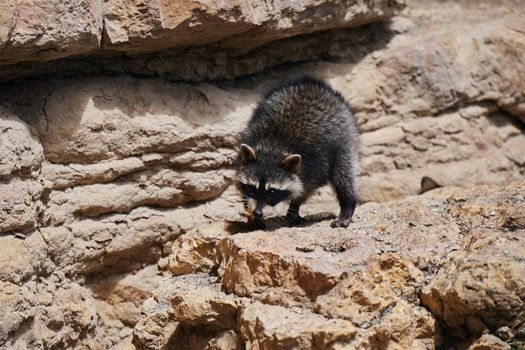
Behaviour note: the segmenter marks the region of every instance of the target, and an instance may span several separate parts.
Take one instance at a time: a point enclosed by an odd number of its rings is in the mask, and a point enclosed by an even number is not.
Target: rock
[[[343,27],[354,27],[366,23],[389,18],[404,6],[404,1],[379,1],[366,5],[356,1],[348,3],[343,2],[307,4],[292,3],[282,7],[268,7],[261,3],[238,2],[225,5],[217,2],[197,3],[139,2],[125,3],[119,0],[70,2],[62,1],[57,3],[41,0],[34,2],[13,0],[3,3],[0,20],[0,63],[7,64],[29,60],[48,60],[97,52],[123,51],[128,53],[151,52],[169,48],[208,44],[226,40],[231,42],[228,46],[246,50],[274,40],[305,33]],[[311,16],[311,12],[322,13],[322,16]]]
[[[10,176],[17,175],[23,177],[31,177],[38,171],[44,158],[43,150],[42,146],[35,136],[30,127],[7,109],[0,107],[0,132],[3,136],[0,140],[0,153],[2,156],[0,159],[0,180],[8,179]]]
[[[101,333],[98,329],[98,316],[91,297],[87,291],[82,287],[74,283],[72,284],[62,284],[61,288],[54,290],[49,287],[39,291],[37,311],[35,315],[35,327],[39,332],[38,337],[40,337],[44,348],[73,347],[77,344],[82,343],[93,347],[101,343],[102,339],[96,336]]]
[[[0,6],[0,284],[0,349],[60,348],[107,349],[159,348],[228,349],[289,347],[411,349],[459,346],[497,347],[504,342],[518,344],[523,337],[522,238],[525,227],[524,166],[522,153],[525,97],[523,53],[525,49],[523,4],[515,0],[492,2],[413,1],[391,21],[363,24],[389,18],[404,5],[402,1],[285,3],[270,6],[244,3],[175,3],[143,1],[56,2],[38,1],[8,1]],[[267,230],[253,232],[245,223],[243,203],[234,185],[239,136],[261,95],[278,80],[306,73],[325,79],[352,103],[362,133],[359,205],[349,229],[332,230],[327,223],[339,209],[334,191],[323,187],[301,209],[308,225],[293,228],[284,225],[285,204],[266,211]]]
[[[205,3],[175,4],[164,2],[137,2],[124,6],[121,0],[110,0],[104,2],[104,12],[107,34],[107,39],[103,46],[114,48],[128,52],[140,52],[156,50],[169,47],[181,47],[213,43],[222,40],[226,46],[234,47],[237,51],[245,52],[266,42],[299,34],[341,27],[357,26],[369,22],[389,18],[404,5],[404,1],[379,1],[365,5],[357,1],[327,3],[291,3],[273,7],[269,7],[259,3],[238,1],[227,4],[216,2]],[[323,15],[311,16],[312,11]],[[153,39],[151,33],[155,33]]]
[[[213,225],[206,226],[202,229],[194,230],[183,235],[175,241],[171,249],[171,253],[168,258],[168,270],[175,275],[180,275],[201,272],[209,272],[219,265],[221,256],[216,248],[218,242],[229,235],[226,222]]]
[[[240,316],[240,331],[247,348],[266,349],[310,349],[314,348],[325,349],[335,349],[347,346],[357,333],[351,322],[338,319],[327,319],[322,316],[298,310],[292,310],[279,306],[275,306],[253,303],[242,309]]]
[[[69,221],[76,216],[92,217],[108,213],[128,213],[134,208],[142,206],[154,205],[166,207],[185,204],[191,201],[200,201],[213,198],[223,192],[230,183],[230,179],[233,175],[233,171],[209,171],[206,178],[199,173],[173,171],[166,169],[160,169],[156,171],[148,171],[133,174],[129,182],[105,184],[95,184],[76,187],[70,190],[52,192],[49,199],[48,208],[51,214],[49,220],[54,225]]]
[[[525,318],[525,305],[521,297],[524,292],[525,283],[523,277],[525,267],[519,262],[523,260],[523,244],[525,240],[525,230],[521,229],[505,232],[498,230],[483,229],[479,228],[471,231],[466,238],[462,249],[454,254],[451,261],[422,292],[422,301],[433,313],[442,318],[449,328],[467,328],[470,334],[476,334],[481,335],[485,330],[494,331],[505,326],[512,328],[516,326],[516,321]]]
[[[48,247],[39,231],[28,234],[24,239],[17,238],[13,236],[8,236],[0,237],[0,280],[20,285],[24,281],[37,273],[45,269],[46,258],[48,253]]]
[[[451,329],[464,326],[467,333],[451,332],[457,335],[497,330],[502,326],[513,327],[523,318],[519,286],[520,255],[522,243],[517,235],[523,230],[508,223],[521,223],[524,185],[517,183],[511,186],[497,189],[486,186],[465,190],[454,188],[440,188],[419,196],[388,204],[363,204],[348,230],[329,230],[328,221],[313,222],[306,228],[279,228],[277,221],[269,226],[270,231],[243,232],[242,225],[212,225],[189,233],[187,241],[180,239],[174,246],[169,261],[176,265],[175,273],[189,273],[162,284],[154,294],[159,296],[142,314],[139,328],[135,328],[135,344],[159,341],[164,344],[169,338],[188,340],[186,334],[207,330],[192,341],[206,345],[218,324],[238,334],[247,347],[278,348],[282,346],[304,348],[328,348],[337,338],[347,348],[432,348],[447,341],[433,315],[420,305],[420,300]],[[448,279],[466,281],[453,284],[468,286],[464,292],[452,291],[439,299],[439,287]],[[217,307],[222,304],[231,299],[231,311],[222,311],[223,318],[240,311],[240,323],[225,321],[217,322]],[[222,290],[214,277],[191,275],[195,271],[176,268],[193,265],[202,271],[218,274]],[[313,328],[331,339],[325,344],[319,334],[309,333]],[[145,329],[170,329],[169,334],[157,331],[157,336]],[[472,232],[485,232],[484,236]]]
[[[471,350],[507,350],[512,348],[510,346],[497,337],[493,335],[486,334],[482,336],[472,344],[470,345],[468,349]]]
[[[36,228],[36,219],[39,213],[40,199],[42,192],[42,185],[36,181],[44,156],[42,146],[35,136],[30,126],[25,123],[10,111],[0,106],[0,154],[0,233],[15,231],[24,231]]]
[[[51,189],[62,189],[82,185],[109,182],[121,176],[145,169],[147,165],[140,158],[130,157],[125,159],[98,163],[88,165],[78,164],[61,165],[45,162],[43,163],[41,173],[43,178],[52,183]]]
[[[8,282],[0,281],[0,306],[2,310],[2,314],[0,316],[0,342],[1,346],[9,342],[13,335],[16,334],[24,323],[34,317],[35,313],[35,284],[32,283],[21,286]]]
[[[210,340],[220,341],[214,337],[209,337],[209,332],[213,333],[220,338],[224,337],[219,334],[226,330],[234,328],[236,321],[236,314],[238,307],[238,302],[236,298],[220,292],[219,285],[213,283],[213,278],[202,274],[177,277],[173,279],[168,279],[161,283],[153,298],[146,301],[139,321],[135,327],[134,336],[134,344],[141,349],[157,349],[168,344],[172,346],[187,344],[188,338],[183,328],[199,325],[203,327],[204,332],[203,336]]]
[[[525,149],[525,142],[522,138],[518,137],[514,137],[510,139],[505,143],[506,153],[507,157],[513,161],[521,166],[525,165],[525,156],[523,151],[521,150]]]
[[[0,233],[15,231],[27,231],[36,227],[36,221],[39,210],[40,202],[40,198],[42,194],[42,187],[38,182],[30,180],[28,181],[22,181],[15,179],[6,184],[0,182]]]
[[[397,144],[401,142],[405,138],[405,134],[400,127],[386,127],[378,130],[367,133],[364,134],[361,140],[363,147],[367,147],[377,145],[386,145]]]
[[[102,34],[103,21],[102,8],[102,2],[95,0],[69,1],[70,0],[56,1],[39,0],[35,1],[19,0],[9,0],[0,4],[0,64],[9,64],[20,61],[33,60],[47,60],[87,53],[99,47]]]
[[[295,3],[269,7],[262,3],[240,2],[225,4],[215,2],[190,4],[144,1],[124,4],[121,0],[97,1],[84,1],[78,4],[65,1],[54,3],[43,0],[33,2],[12,0],[2,5],[0,21],[0,65],[0,79],[8,79],[46,72],[54,75],[85,71],[76,61],[84,61],[84,66],[90,66],[93,60],[104,59],[108,64],[87,68],[93,73],[102,69],[128,70],[140,65],[147,71],[167,72],[174,70],[189,76],[200,76],[206,72],[205,66],[214,70],[248,73],[254,69],[247,66],[253,58],[241,58],[240,62],[235,62],[235,58],[264,44],[303,34],[338,28],[356,27],[371,22],[387,20],[406,5],[402,0],[391,1],[381,0],[367,5],[359,2]],[[190,55],[184,54],[184,65],[190,63],[188,68],[182,68],[180,64],[159,61],[157,51],[169,51],[177,61],[188,46],[192,47]],[[257,70],[287,59],[283,57],[275,59],[266,58],[267,64],[257,64]],[[131,65],[128,57],[116,55],[117,51],[133,55],[151,53],[145,57],[131,58]],[[318,41],[318,53],[329,51],[331,46]],[[299,39],[299,54],[297,60],[303,55],[313,54],[308,50],[303,50]],[[233,61],[227,69],[221,61]],[[211,62],[203,57],[217,56]],[[56,60],[42,64],[41,60]],[[74,57],[73,62],[63,57]],[[319,15],[312,16],[312,11]]]
[[[157,269],[155,265],[149,265],[134,274],[113,274],[108,277],[100,276],[93,277],[85,284],[93,293],[93,297],[107,303],[112,306],[115,317],[125,325],[133,327],[138,320],[144,300],[152,296],[153,291],[157,288],[162,277],[158,273]]]

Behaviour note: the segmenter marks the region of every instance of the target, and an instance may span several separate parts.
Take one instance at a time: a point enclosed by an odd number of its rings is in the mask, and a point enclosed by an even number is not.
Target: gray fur
[[[246,129],[241,137],[241,142],[249,147],[244,146],[239,173],[239,187],[244,194],[256,200],[257,204],[256,213],[262,219],[262,208],[267,204],[274,205],[276,200],[269,195],[268,190],[274,183],[276,188],[291,188],[287,193],[280,193],[278,199],[292,201],[287,215],[294,223],[302,222],[299,212],[300,205],[319,187],[329,183],[335,187],[341,208],[338,218],[332,223],[332,227],[344,227],[348,226],[357,202],[356,176],[358,164],[359,133],[356,121],[349,105],[341,95],[324,82],[311,77],[302,77],[297,79],[283,82],[267,93],[257,107]],[[247,182],[264,185],[258,187],[254,193],[253,188],[247,188]],[[301,155],[287,159],[291,155]],[[251,156],[253,151],[255,159]]]

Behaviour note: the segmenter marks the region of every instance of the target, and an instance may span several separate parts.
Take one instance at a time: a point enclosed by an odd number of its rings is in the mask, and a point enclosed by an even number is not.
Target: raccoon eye
[[[246,196],[251,197],[255,197],[257,191],[255,187],[255,186],[252,185],[242,184],[244,191],[243,191]]]
[[[272,189],[268,189],[267,193],[268,195],[268,204],[272,205],[272,206],[287,198],[289,196],[289,192],[285,190]]]

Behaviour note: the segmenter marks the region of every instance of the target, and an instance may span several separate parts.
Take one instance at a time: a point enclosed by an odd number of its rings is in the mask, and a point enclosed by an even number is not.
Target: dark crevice
[[[280,68],[318,60],[341,62],[357,62],[369,53],[386,46],[394,34],[389,30],[387,21],[368,24],[356,28],[338,29],[299,35],[270,42],[239,55],[223,46],[221,42],[200,46],[196,46],[180,49],[169,49],[158,53],[131,55],[115,51],[97,52],[87,55],[44,62],[24,62],[12,65],[0,66],[0,81],[8,82],[23,79],[31,80],[93,76],[119,76],[124,75],[139,78],[161,78],[171,82],[204,82],[229,83],[240,77],[247,77],[265,72],[276,67]],[[101,43],[103,49],[108,39],[106,25],[104,21]]]

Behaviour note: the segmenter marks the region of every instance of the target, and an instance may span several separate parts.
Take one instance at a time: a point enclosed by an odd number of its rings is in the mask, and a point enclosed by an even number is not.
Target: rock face
[[[504,188],[479,187],[468,190],[448,188],[386,204],[369,203],[361,207],[349,229],[330,229],[328,220],[313,217],[306,228],[284,228],[279,220],[269,221],[269,231],[244,232],[241,224],[213,225],[188,234],[194,237],[192,243],[183,235],[173,245],[166,267],[179,277],[166,277],[146,302],[134,331],[134,344],[143,349],[157,349],[168,344],[176,349],[179,344],[209,344],[226,333],[231,341],[226,349],[235,349],[239,342],[248,349],[340,349],[384,348],[401,349],[430,349],[450,343],[452,335],[468,343],[487,332],[494,333],[505,327],[516,331],[523,326],[525,307],[523,301],[524,285],[525,184],[517,183]],[[185,262],[194,269],[180,270],[181,262],[190,252],[195,253]],[[471,345],[476,346],[487,339],[482,338]],[[193,345],[189,348],[205,348],[205,345]],[[212,264],[205,257],[215,256]]]
[[[525,336],[523,249],[525,224],[525,81],[525,25],[521,1],[477,2],[421,1],[388,1],[252,2],[58,1],[7,1],[0,5],[0,286],[0,349],[61,348],[318,349],[366,348],[421,349],[455,345],[476,349],[521,346]],[[323,188],[303,208],[310,221],[306,228],[282,228],[283,205],[269,212],[268,232],[249,232],[243,224],[243,206],[233,186],[239,135],[261,95],[278,80],[300,74],[313,74],[327,80],[351,102],[361,130],[360,206],[350,229],[333,231],[327,224],[338,208],[333,192]],[[417,197],[433,187],[445,187]]]
[[[73,1],[69,0],[49,1],[7,0],[0,5],[0,63],[10,64],[22,61],[49,60],[91,53],[110,53],[116,50],[128,53],[143,53],[190,46],[215,43],[220,41],[237,50],[249,50],[267,42],[295,35],[336,28],[359,26],[366,23],[389,18],[405,5],[402,0],[380,0],[368,2],[335,0],[316,2],[287,2],[270,4],[260,1],[231,1],[227,2],[213,1],[153,1],[91,0]]]

